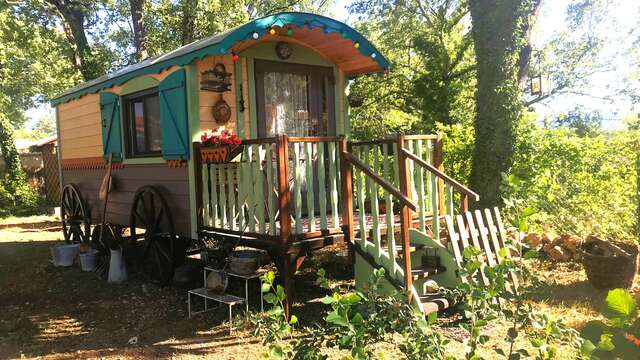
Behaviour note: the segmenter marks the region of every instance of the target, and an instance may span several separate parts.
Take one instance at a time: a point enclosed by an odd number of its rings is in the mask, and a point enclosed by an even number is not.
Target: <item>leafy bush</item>
[[[615,289],[608,292],[606,300],[605,321],[595,320],[588,323],[580,333],[584,340],[581,350],[582,357],[586,359],[640,359],[640,321],[636,301],[631,293],[623,289]]]
[[[5,178],[3,182],[0,178],[0,217],[31,215],[37,213],[42,203],[42,199],[35,188],[32,187],[26,180],[22,179],[14,180]]]
[[[581,136],[572,128],[544,129],[528,118],[519,126],[516,154],[508,176],[520,179],[518,187],[504,187],[502,196],[522,199],[527,205],[537,210],[531,220],[534,226],[541,227],[545,225],[557,232],[583,234],[598,232],[621,239],[634,238],[637,216],[637,191],[638,172],[636,162],[640,152],[640,134],[636,131],[595,132],[590,136]],[[444,132],[444,159],[446,172],[467,184],[471,170],[471,159],[473,152],[473,129],[471,125],[458,124],[450,126],[441,126],[438,130]]]
[[[599,232],[622,239],[634,237],[636,218],[637,175],[636,160],[639,149],[637,134],[626,131],[607,133],[603,132],[593,136],[581,137],[569,129],[548,130],[536,128],[532,125],[526,136],[522,134],[514,164],[509,174],[524,180],[517,188],[518,193],[510,195],[523,199],[529,206],[536,208],[539,212],[531,218],[534,223],[547,225],[558,232],[582,234]]]

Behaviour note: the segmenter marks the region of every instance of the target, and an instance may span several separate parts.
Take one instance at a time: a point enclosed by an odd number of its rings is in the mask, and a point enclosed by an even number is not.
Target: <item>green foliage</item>
[[[275,284],[275,274],[272,270],[261,276],[262,285],[261,289],[265,301],[272,307],[263,314],[259,314],[248,320],[255,326],[254,335],[262,337],[264,346],[268,349],[263,355],[264,358],[280,359],[286,359],[292,357],[292,347],[286,340],[292,335],[293,327],[297,322],[297,318],[294,314],[287,320],[284,308],[284,302],[286,298],[284,288],[280,285]]]
[[[627,131],[619,131],[611,133],[600,132],[596,135],[581,137],[571,129],[545,130],[531,124],[521,132],[514,164],[508,173],[522,180],[522,184],[509,195],[521,199],[539,212],[532,217],[532,222],[541,225],[546,225],[557,232],[583,234],[598,232],[622,239],[634,237],[636,217],[637,170],[635,164],[637,154],[640,149],[637,134]]]
[[[481,262],[482,251],[474,247],[465,248],[463,255],[464,259],[463,267],[459,272],[464,281],[453,291],[459,298],[464,315],[468,321],[460,326],[470,334],[465,341],[465,359],[481,359],[478,351],[487,344],[489,337],[483,333],[483,329],[496,319],[502,319],[510,324],[505,335],[507,350],[498,345],[494,349],[499,358],[511,359],[534,358],[538,360],[555,358],[557,354],[557,345],[561,343],[571,343],[574,347],[578,346],[577,333],[563,324],[561,320],[552,318],[546,314],[535,312],[530,303],[526,302],[527,297],[536,286],[536,280],[524,265],[524,261],[531,259],[533,254],[528,253],[516,261],[506,257],[508,251],[523,251],[508,243],[506,248],[500,249],[498,253],[504,260],[499,264],[490,266]],[[536,353],[531,355],[527,349],[516,346],[516,342],[523,334]],[[518,290],[506,281],[514,274],[521,280]],[[521,213],[521,218],[526,219],[528,211]]]
[[[581,349],[581,356],[585,359],[635,359],[640,358],[640,321],[636,301],[633,295],[624,289],[612,289],[608,294],[606,300],[606,307],[603,313],[607,320],[592,320],[581,330],[581,335],[584,339]]]
[[[475,80],[472,43],[464,18],[468,11],[467,1],[441,2],[425,0],[412,0],[392,3],[381,0],[369,1],[357,1],[350,6],[350,13],[358,17],[356,28],[376,44],[377,48],[392,62],[388,76],[371,76],[357,78],[350,87],[350,93],[364,100],[364,106],[351,109],[352,135],[358,139],[365,139],[399,133],[420,132],[432,132],[437,124],[451,124],[471,121],[474,112],[473,95]]]

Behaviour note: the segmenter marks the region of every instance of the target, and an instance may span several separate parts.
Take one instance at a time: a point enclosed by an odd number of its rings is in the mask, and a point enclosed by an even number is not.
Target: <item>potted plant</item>
[[[202,160],[207,162],[222,163],[229,162],[236,156],[241,153],[241,146],[242,140],[228,129],[218,128],[210,133],[204,132],[201,136],[201,141],[202,145],[200,149]]]

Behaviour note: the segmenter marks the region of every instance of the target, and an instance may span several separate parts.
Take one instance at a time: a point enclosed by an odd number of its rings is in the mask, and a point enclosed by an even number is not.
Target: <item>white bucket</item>
[[[91,249],[91,250],[85,253],[80,253],[80,261],[82,270],[88,272],[94,271],[96,267],[98,251],[93,249]]]
[[[108,283],[121,283],[127,280],[127,275],[121,248],[116,250],[110,250],[111,255],[110,258],[110,263],[108,275]]]
[[[52,256],[53,260],[55,266],[59,266],[68,267],[73,265],[76,257],[79,252],[79,244],[64,244],[62,245],[58,245],[52,248],[51,249]]]

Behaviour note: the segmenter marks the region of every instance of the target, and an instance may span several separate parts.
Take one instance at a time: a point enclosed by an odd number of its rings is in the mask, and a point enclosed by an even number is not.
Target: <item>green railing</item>
[[[288,238],[289,234],[299,238],[341,232],[339,200],[340,182],[340,137],[288,137],[284,135],[280,137],[244,140],[240,154],[226,163],[219,163],[200,157],[199,171],[201,180],[199,186],[201,196],[200,227],[206,230],[243,234],[255,236]],[[195,144],[198,152],[208,148]]]
[[[402,136],[395,138],[362,142],[353,142],[349,144],[349,152],[343,152],[343,157],[353,168],[352,179],[354,202],[353,211],[345,209],[345,213],[351,213],[357,218],[358,228],[350,231],[350,238],[377,263],[385,267],[392,277],[405,285],[414,299],[417,306],[421,308],[411,274],[411,245],[409,241],[409,230],[414,228],[429,235],[436,240],[440,240],[441,221],[445,215],[453,215],[455,211],[453,204],[456,200],[460,202],[460,212],[466,211],[468,206],[468,197],[478,200],[478,195],[451,178],[442,171],[442,144],[440,135],[418,135]],[[355,224],[355,219],[347,219],[346,224]],[[357,229],[358,235],[354,234]]]

